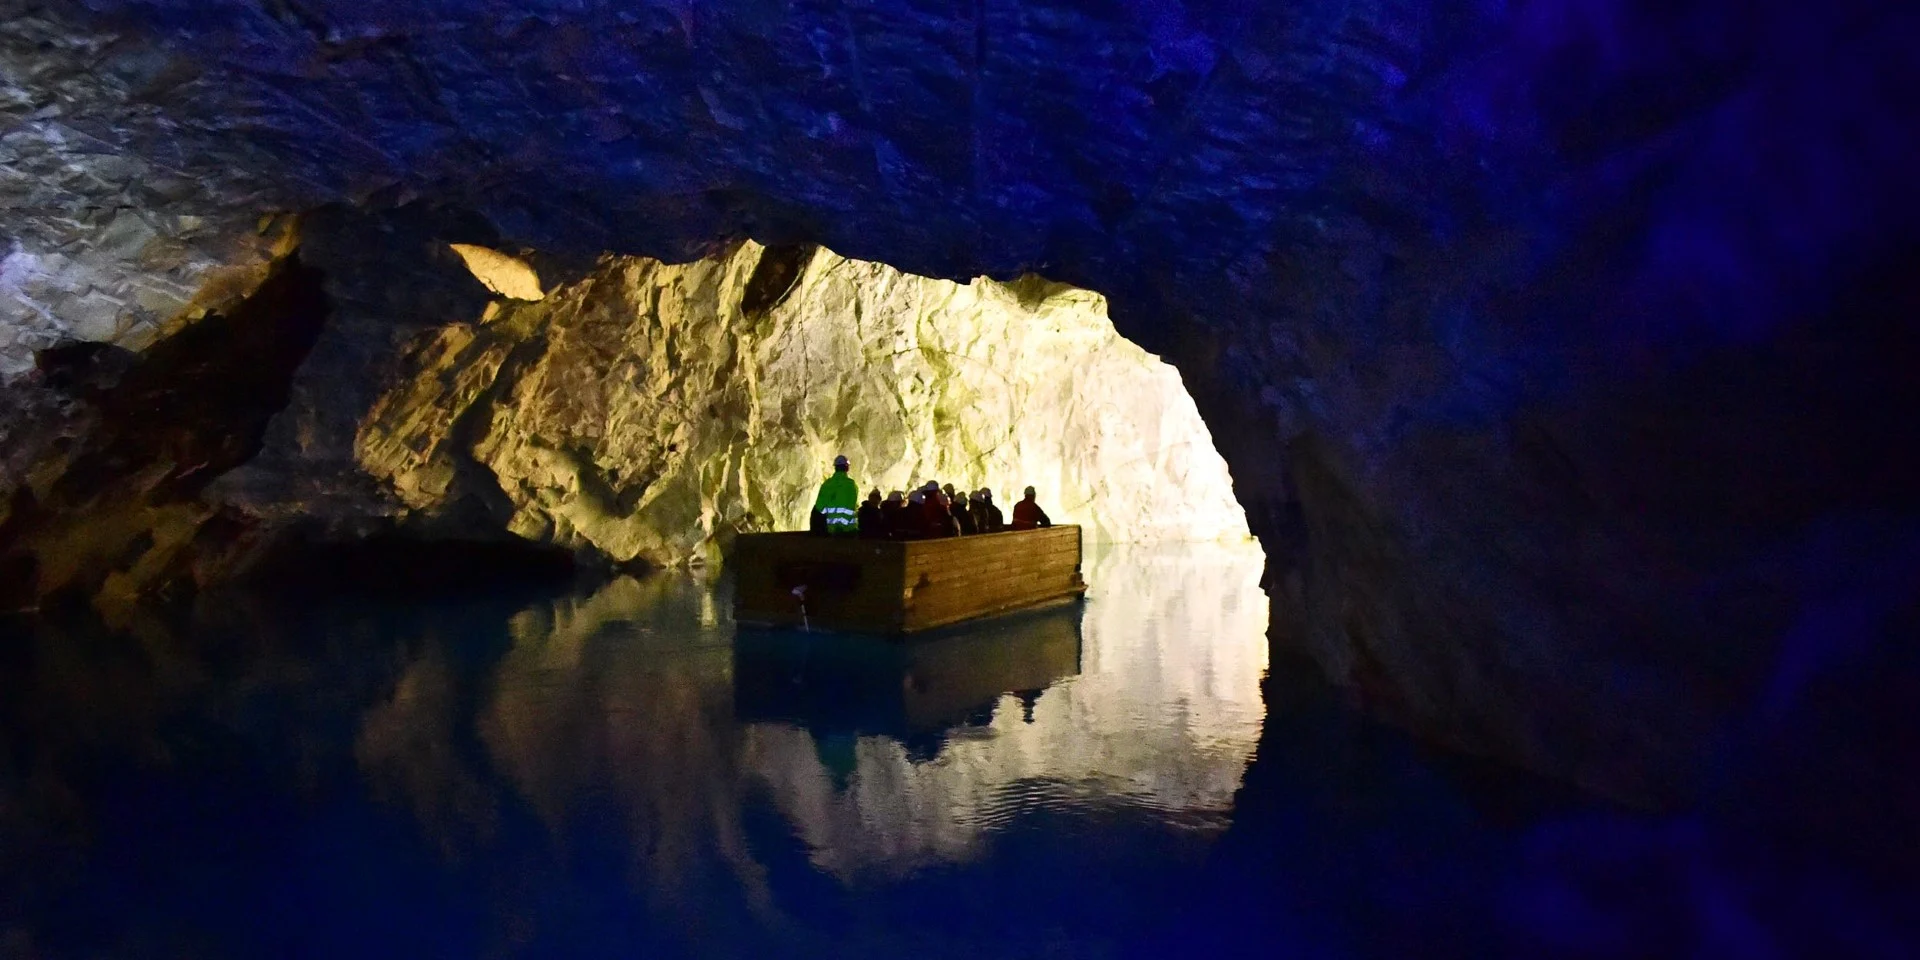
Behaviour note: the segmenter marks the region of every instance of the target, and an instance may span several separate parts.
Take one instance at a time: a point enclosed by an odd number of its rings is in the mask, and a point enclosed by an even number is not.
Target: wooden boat
[[[735,616],[737,623],[878,634],[913,633],[1018,610],[1073,601],[1086,592],[1081,573],[1081,532],[1079,526],[1067,525],[1034,530],[903,542],[824,537],[800,533],[747,534],[737,538],[730,561],[736,573]]]

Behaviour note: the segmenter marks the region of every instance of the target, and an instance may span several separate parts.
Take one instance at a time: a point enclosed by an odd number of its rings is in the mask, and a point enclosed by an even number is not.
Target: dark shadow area
[[[394,695],[409,663],[428,657],[463,684],[477,683],[506,647],[505,622],[525,602],[475,592],[454,602],[340,603],[294,607],[238,595],[224,596],[191,616],[161,611],[115,628],[82,609],[50,616],[0,618],[0,810],[0,957],[308,957],[475,952],[445,925],[455,891],[434,879],[433,854],[365,796],[358,771],[359,714]],[[456,736],[445,747],[458,755],[473,751]]]
[[[234,584],[234,588],[310,598],[341,594],[379,597],[397,601],[466,595],[475,592],[502,591],[519,598],[568,586],[597,572],[579,565],[573,552],[560,547],[519,540],[476,541],[419,539],[399,533],[386,533],[348,542],[290,542],[277,547]]]
[[[330,312],[323,274],[292,256],[279,263],[255,292],[227,313],[208,315],[137,354],[112,346],[72,344],[46,350],[33,377],[7,389],[7,413],[33,426],[11,440],[10,458],[41,455],[34,469],[42,481],[17,487],[0,531],[0,609],[28,607],[41,602],[82,603],[95,596],[116,572],[127,582],[190,583],[193,573],[173,563],[160,538],[203,521],[206,512],[197,501],[209,483],[258,454],[270,420],[288,404],[290,383],[326,325]]]
[[[1261,742],[1236,801],[1233,825],[1213,848],[1205,867],[1130,944],[1125,956],[1290,957],[1572,958],[1634,960],[1651,957],[1888,958],[1909,956],[1920,938],[1914,889],[1898,875],[1864,869],[1846,846],[1806,842],[1801,830],[1778,830],[1777,815],[1790,809],[1799,826],[1831,819],[1831,806],[1799,807],[1794,793],[1753,792],[1738,809],[1661,816],[1621,808],[1512,768],[1411,742],[1403,733],[1355,713],[1307,661],[1280,661],[1262,685],[1269,707]]]
[[[94,405],[102,421],[93,449],[76,458],[49,498],[48,506],[77,504],[127,484],[127,471],[164,463],[172,468],[148,493],[156,500],[183,500],[196,496],[208,482],[258,454],[269,420],[287,405],[292,378],[323,330],[330,312],[323,272],[306,267],[297,254],[278,264],[257,291],[226,314],[213,314],[167,337],[136,357],[121,358],[119,348],[73,346],[51,365],[50,373],[72,394]]]
[[[760,317],[784,301],[794,288],[817,249],[813,244],[769,247],[752,273],[741,296],[740,312],[749,317]]]

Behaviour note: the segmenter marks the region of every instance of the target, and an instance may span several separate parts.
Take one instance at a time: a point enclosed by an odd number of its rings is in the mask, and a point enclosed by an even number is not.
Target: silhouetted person
[[[925,536],[932,538],[940,538],[958,536],[958,530],[945,497],[936,482],[930,480],[923,491],[923,511],[925,518]]]
[[[1021,705],[1023,723],[1028,724],[1034,723],[1034,709],[1044,689],[1014,691],[1014,695]]]
[[[907,540],[927,539],[927,498],[924,489],[915,489],[908,497],[897,527],[900,539]]]
[[[976,525],[980,533],[994,533],[1003,532],[1006,528],[1004,516],[998,507],[992,501],[992,493],[990,488],[983,488],[974,494],[975,504],[973,509]]]
[[[835,473],[821,484],[813,510],[822,517],[825,533],[836,536],[850,536],[857,533],[859,524],[857,508],[860,500],[856,485],[848,474],[849,460],[844,455],[835,457],[834,464]]]
[[[858,512],[858,534],[861,539],[885,540],[889,538],[889,531],[882,505],[880,492],[877,488],[872,490]]]
[[[1034,487],[1029,486],[1024,489],[1024,498],[1015,505],[1010,530],[1030,530],[1041,527],[1048,527],[1052,525],[1050,519],[1036,502],[1036,492]]]
[[[908,539],[907,503],[903,492],[896,490],[891,492],[881,506],[882,514],[888,539],[895,540]]]
[[[961,536],[964,532],[958,520],[958,512],[964,508],[964,501],[956,502],[953,484],[943,484],[939,492],[941,504],[948,512],[948,527],[951,536]]]
[[[968,536],[980,532],[973,507],[973,498],[963,493],[954,494],[950,492],[951,512],[961,536]]]

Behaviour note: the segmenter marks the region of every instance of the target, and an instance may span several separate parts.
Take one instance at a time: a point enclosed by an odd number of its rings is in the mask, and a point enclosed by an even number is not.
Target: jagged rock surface
[[[260,183],[222,154],[135,148],[130,139],[151,147],[170,138],[178,127],[160,103],[198,80],[200,69],[177,55],[148,48],[132,50],[116,36],[77,34],[19,11],[20,4],[0,3],[0,216],[0,382],[30,371],[34,352],[68,340],[107,342],[137,350],[185,322],[231,308],[265,279],[272,264],[287,252],[293,235],[289,224],[260,203]]]
[[[1243,539],[1248,533],[1226,470],[1175,371],[1116,335],[1098,295],[1042,281],[955,283],[918,277],[809,248],[773,250],[750,243],[725,257],[678,265],[620,257],[536,304],[490,306],[483,322],[448,326],[417,345],[412,375],[377,402],[358,434],[359,462],[413,510],[430,514],[464,498],[499,500],[505,527],[524,538],[659,564],[708,555],[733,531],[804,528],[815,490],[837,452],[851,457],[861,489],[901,490],[934,479],[964,488],[997,487],[1005,509],[1031,483],[1058,522],[1082,523],[1091,540]]]
[[[271,420],[286,406],[292,373],[303,363],[325,323],[328,309],[318,274],[294,258],[277,265],[249,298],[229,314],[205,317],[140,354],[97,342],[41,351],[34,376],[0,390],[0,411],[11,415],[1,434],[6,483],[0,483],[0,608],[25,607],[49,597],[91,599],[105,610],[129,607],[200,580],[196,567],[217,563],[244,539],[244,520],[223,516],[218,501],[203,495],[212,482],[256,456]]]

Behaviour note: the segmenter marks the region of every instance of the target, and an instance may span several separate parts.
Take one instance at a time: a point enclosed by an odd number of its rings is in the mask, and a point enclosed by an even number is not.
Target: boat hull
[[[794,627],[887,635],[916,633],[975,619],[1075,600],[1086,591],[1081,574],[1081,529],[1070,525],[1035,530],[905,542],[863,540],[787,533],[741,535],[735,542],[730,561],[736,575],[735,619],[747,625]]]

